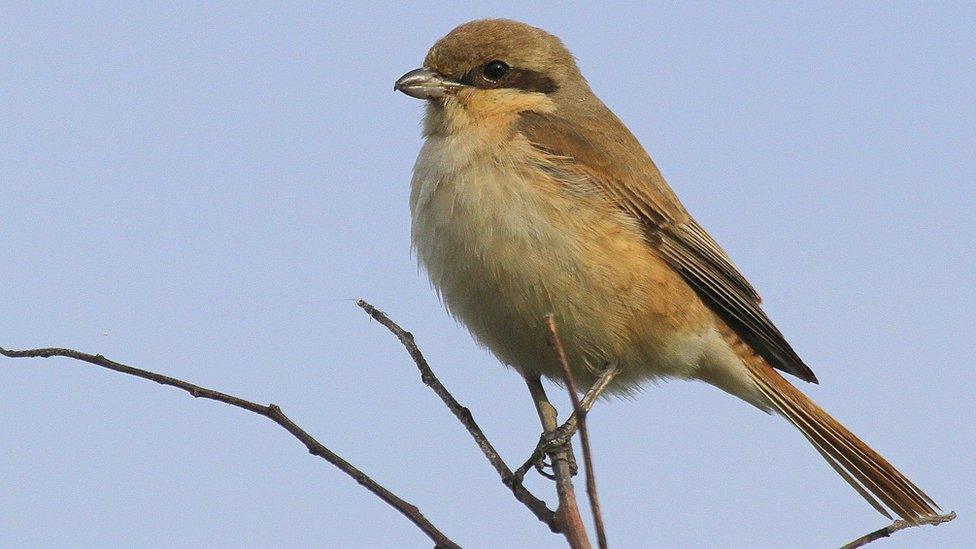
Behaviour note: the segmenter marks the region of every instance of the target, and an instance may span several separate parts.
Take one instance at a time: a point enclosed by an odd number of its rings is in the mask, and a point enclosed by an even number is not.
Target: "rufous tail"
[[[908,522],[917,524],[922,519],[937,515],[938,505],[885,459],[817,405],[766,364],[762,363],[748,365],[749,372],[759,390],[768,400],[773,408],[799,429],[834,469],[866,500],[883,515],[892,518],[889,509]]]

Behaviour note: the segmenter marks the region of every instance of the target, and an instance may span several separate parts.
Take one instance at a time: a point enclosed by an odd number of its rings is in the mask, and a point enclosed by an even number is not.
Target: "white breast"
[[[554,273],[557,267],[577,271],[582,262],[574,235],[556,229],[553,217],[559,214],[541,192],[514,169],[495,158],[484,148],[475,149],[450,137],[428,139],[416,163],[411,193],[412,239],[419,258],[449,311],[466,325],[480,342],[490,348],[501,360],[522,370],[541,360],[540,349],[546,349],[544,335],[538,322],[552,307],[551,293],[557,293],[564,275]]]

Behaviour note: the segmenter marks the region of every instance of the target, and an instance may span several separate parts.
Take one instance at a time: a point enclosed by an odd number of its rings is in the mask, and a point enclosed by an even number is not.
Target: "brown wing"
[[[592,95],[591,101],[571,114],[522,113],[519,131],[538,148],[557,159],[557,167],[572,172],[573,179],[584,178],[616,205],[641,221],[645,228],[648,242],[745,341],[774,367],[806,381],[817,382],[815,375],[803,362],[760,307],[760,297],[721,248],[685,210],[639,143],[619,120]]]

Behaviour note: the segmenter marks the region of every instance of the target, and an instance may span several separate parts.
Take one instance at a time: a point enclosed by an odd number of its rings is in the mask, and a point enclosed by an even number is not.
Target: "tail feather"
[[[799,429],[833,468],[867,501],[878,511],[890,518],[889,509],[910,523],[917,523],[922,519],[937,515],[938,505],[886,460],[767,365],[754,363],[749,365],[749,373],[759,390],[769,401],[773,408]]]

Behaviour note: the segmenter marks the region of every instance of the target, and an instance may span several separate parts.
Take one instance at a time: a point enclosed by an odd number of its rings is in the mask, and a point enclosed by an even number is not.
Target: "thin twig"
[[[555,478],[559,506],[556,513],[561,525],[563,533],[572,549],[590,549],[590,543],[579,510],[572,481],[572,469],[570,465],[571,445],[568,441],[560,447],[550,451],[550,457]],[[540,378],[536,376],[527,376],[525,379],[534,402],[543,428],[543,436],[551,435],[557,427],[557,414],[547,397]]]
[[[384,313],[363,299],[356,302],[365,312],[395,335],[406,349],[420,371],[422,381],[433,390],[468,431],[485,456],[501,477],[503,484],[510,488],[516,499],[528,508],[539,520],[548,525],[553,532],[559,532],[559,522],[554,511],[548,508],[544,501],[536,497],[521,484],[522,477],[515,475],[494,448],[474,419],[469,409],[461,405],[436,377],[414,340],[413,335],[401,327]]]
[[[145,379],[186,391],[193,397],[212,400],[243,409],[268,418],[286,430],[306,446],[311,454],[322,458],[336,467],[405,516],[426,534],[440,548],[458,548],[461,547],[436,528],[420,511],[416,506],[400,498],[379,484],[357,468],[327,448],[286,416],[277,405],[271,403],[267,406],[161,374],[137,368],[110,360],[101,355],[94,355],[64,348],[45,348],[15,351],[0,348],[0,354],[10,358],[47,358],[58,356],[82,361],[121,373]]]
[[[956,512],[949,512],[951,513],[920,519],[917,524],[903,520],[896,520],[890,525],[865,535],[841,547],[841,549],[856,549],[877,540],[887,537],[896,532],[911,527],[925,525],[931,525],[935,526],[953,520],[956,516]]]
[[[604,522],[598,496],[594,469],[586,421],[587,411],[583,409],[579,394],[579,387],[568,362],[564,348],[558,334],[553,315],[549,313],[547,320],[550,339],[558,360],[562,368],[565,381],[573,406],[574,412],[578,419],[578,425],[586,475],[586,486],[600,549],[608,549]]]
[[[532,466],[540,463],[540,460],[544,457],[544,453],[542,452],[543,444],[540,439],[540,443],[536,447],[531,456],[514,472],[514,476],[521,482],[525,475]]]

